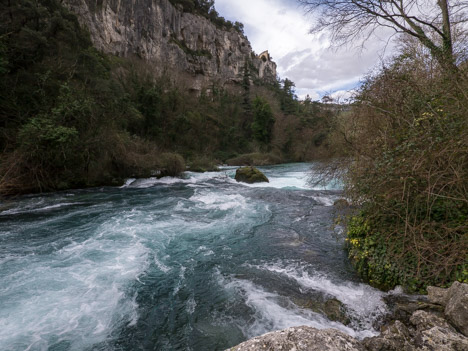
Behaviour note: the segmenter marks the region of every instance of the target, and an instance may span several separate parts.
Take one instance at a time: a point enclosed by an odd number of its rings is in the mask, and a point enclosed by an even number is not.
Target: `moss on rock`
[[[257,168],[253,167],[243,167],[238,169],[237,169],[236,173],[235,178],[237,182],[242,182],[252,184],[252,183],[269,182],[268,178],[260,171]]]

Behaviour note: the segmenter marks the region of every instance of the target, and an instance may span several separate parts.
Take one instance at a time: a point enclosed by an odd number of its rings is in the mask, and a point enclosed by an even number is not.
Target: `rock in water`
[[[257,168],[253,167],[244,167],[237,169],[236,173],[235,178],[237,182],[243,182],[251,184],[253,183],[268,182],[269,182],[268,178],[260,171]]]
[[[311,327],[304,326],[300,327],[293,327],[285,330],[273,332],[254,338],[228,350],[231,351],[252,351],[257,350],[280,351],[289,351],[293,350],[298,351],[361,351],[365,349],[356,339],[340,331],[332,329],[319,330]]]
[[[350,322],[350,320],[346,313],[346,310],[342,302],[336,299],[331,299],[326,301],[324,305],[324,309],[325,313],[330,320],[339,322],[347,326]]]

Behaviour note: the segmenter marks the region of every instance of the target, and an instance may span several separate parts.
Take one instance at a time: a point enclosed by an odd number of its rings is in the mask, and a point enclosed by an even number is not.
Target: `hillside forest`
[[[11,3],[3,1],[0,6],[0,193],[6,195],[105,185],[119,185],[127,177],[177,175],[189,165],[192,170],[208,170],[221,163],[237,164],[252,163],[263,164],[310,160],[326,151],[325,137],[328,131],[328,117],[334,110],[309,100],[299,102],[295,95],[293,81],[279,79],[272,85],[253,79],[251,62],[245,61],[240,84],[228,87],[210,86],[198,96],[190,93],[186,82],[167,72],[155,76],[149,63],[136,58],[128,59],[104,54],[94,48],[86,29],[79,25],[77,18],[56,0],[22,0]],[[213,2],[173,1],[183,6],[184,11],[192,11],[208,18],[225,30],[242,26],[224,20],[214,11]]]

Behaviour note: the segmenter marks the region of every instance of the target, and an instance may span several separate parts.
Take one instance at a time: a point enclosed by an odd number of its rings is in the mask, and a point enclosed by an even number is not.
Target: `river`
[[[237,183],[233,178],[236,169],[227,167],[218,172],[198,174],[189,172],[182,178],[128,180],[125,186],[69,191],[9,199],[0,203],[0,350],[223,350],[254,336],[292,326],[307,325],[319,328],[336,328],[359,338],[378,334],[373,326],[386,310],[382,292],[360,282],[346,258],[343,241],[332,226],[336,213],[332,203],[340,197],[339,184],[313,188],[307,181],[314,164],[289,164],[259,168],[270,178],[270,183],[251,185]],[[332,298],[341,301],[351,321],[346,325],[332,321],[311,306]]]

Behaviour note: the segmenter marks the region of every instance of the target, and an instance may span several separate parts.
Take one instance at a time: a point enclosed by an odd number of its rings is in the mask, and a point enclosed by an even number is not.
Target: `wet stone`
[[[253,167],[243,167],[238,169],[237,169],[236,173],[235,178],[237,182],[242,182],[251,184],[254,183],[269,182],[268,178],[260,171],[257,168]]]

